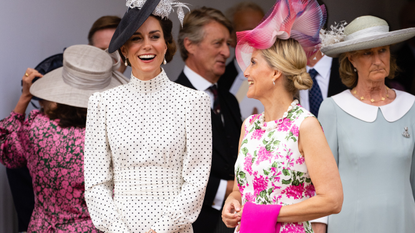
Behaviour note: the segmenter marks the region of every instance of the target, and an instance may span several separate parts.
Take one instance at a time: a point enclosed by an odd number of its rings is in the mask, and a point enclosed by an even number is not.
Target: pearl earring
[[[358,69],[354,68],[354,72],[357,72],[357,70]]]
[[[166,65],[167,63],[166,59],[164,57],[163,65]]]
[[[274,79],[273,84],[275,87],[275,81]]]
[[[124,62],[125,66],[128,66],[128,61],[127,63],[128,59],[129,58],[125,58],[125,64]]]

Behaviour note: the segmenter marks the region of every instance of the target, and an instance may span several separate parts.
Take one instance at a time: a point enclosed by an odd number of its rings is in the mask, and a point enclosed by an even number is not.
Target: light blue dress
[[[319,119],[323,127],[328,142],[337,162],[343,186],[344,196],[343,208],[339,214],[329,216],[328,233],[368,233],[372,232],[381,233],[415,233],[415,203],[414,199],[415,187],[415,159],[414,155],[415,135],[415,109],[414,105],[415,97],[407,93],[395,90],[397,97],[392,103],[379,107],[366,104],[354,97],[348,89],[339,94],[327,99],[322,103],[319,114]]]

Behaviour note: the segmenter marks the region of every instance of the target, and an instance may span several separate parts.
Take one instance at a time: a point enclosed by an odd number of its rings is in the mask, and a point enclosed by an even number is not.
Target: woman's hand
[[[23,85],[22,93],[18,102],[14,110],[14,112],[18,113],[19,114],[24,114],[29,103],[32,97],[31,93],[30,92],[30,88],[35,77],[42,77],[44,76],[37,71],[37,70],[30,68],[28,68],[22,78],[22,87]]]
[[[224,205],[222,213],[222,219],[225,224],[228,228],[233,228],[237,226],[241,219],[243,206],[241,206],[240,202],[236,199],[231,196],[229,196]]]
[[[44,76],[37,71],[37,70],[30,68],[28,68],[22,78],[22,82],[23,88],[21,97],[22,96],[31,99],[32,97],[31,93],[30,92],[30,88],[33,82],[33,79],[36,77],[42,77]]]

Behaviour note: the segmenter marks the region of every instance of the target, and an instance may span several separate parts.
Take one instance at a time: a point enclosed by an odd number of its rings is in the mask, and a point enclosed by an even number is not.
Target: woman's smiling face
[[[121,48],[121,52],[128,60],[132,68],[133,75],[138,78],[144,80],[148,80],[157,76],[160,72],[160,66],[163,62],[167,47],[164,37],[162,28],[158,20],[154,17],[150,16],[134,34]]]
[[[251,62],[247,68],[244,73],[245,77],[248,79],[249,85],[249,89],[247,93],[247,97],[250,98],[261,99],[261,97],[265,96],[274,89],[273,80],[275,72],[269,65],[263,56],[260,50],[256,50],[252,53]]]

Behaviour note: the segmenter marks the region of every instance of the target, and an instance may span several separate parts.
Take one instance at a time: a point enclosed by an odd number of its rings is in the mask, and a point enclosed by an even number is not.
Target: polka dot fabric
[[[158,76],[149,81],[142,81],[132,76],[130,83],[101,93],[96,93],[90,96],[85,141],[85,198],[93,223],[97,228],[106,232],[146,232],[152,229],[159,233],[178,232],[193,233],[191,223],[195,221],[201,209],[211,166],[212,141],[209,97],[203,92],[192,90],[170,81],[163,70]]]

